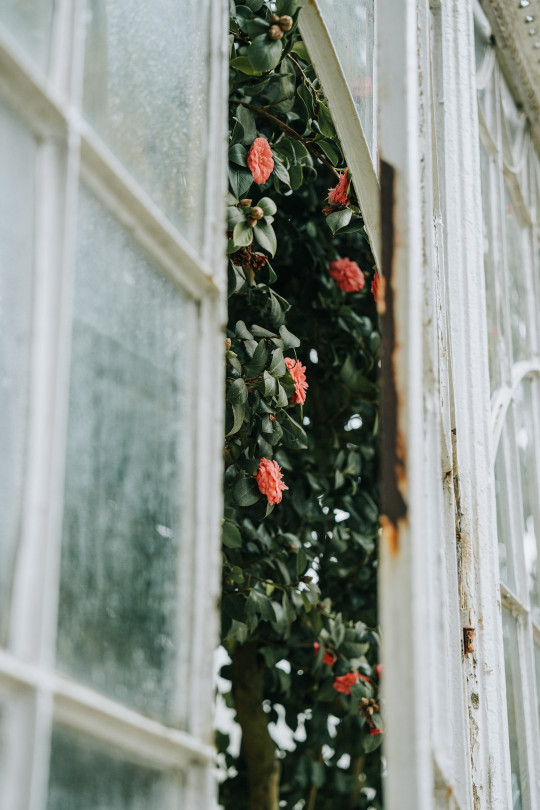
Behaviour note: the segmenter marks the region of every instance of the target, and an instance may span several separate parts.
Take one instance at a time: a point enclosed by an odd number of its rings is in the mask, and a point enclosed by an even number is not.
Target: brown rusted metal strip
[[[394,557],[399,551],[399,522],[407,518],[407,507],[401,492],[399,484],[403,487],[406,481],[405,448],[398,429],[398,415],[399,399],[395,375],[396,327],[394,312],[394,292],[393,283],[395,230],[394,225],[395,195],[395,170],[393,166],[381,160],[380,169],[381,191],[381,209],[383,301],[379,308],[382,318],[381,416],[381,514],[380,521],[383,532],[383,539]]]

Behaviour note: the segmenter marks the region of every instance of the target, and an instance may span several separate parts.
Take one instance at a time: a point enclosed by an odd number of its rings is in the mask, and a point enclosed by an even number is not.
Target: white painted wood
[[[381,241],[379,207],[379,186],[376,173],[359,117],[328,30],[316,3],[312,0],[303,6],[299,20],[301,33],[325,92],[334,123],[345,153],[353,179],[355,191],[363,216],[373,253],[379,268],[381,259]]]

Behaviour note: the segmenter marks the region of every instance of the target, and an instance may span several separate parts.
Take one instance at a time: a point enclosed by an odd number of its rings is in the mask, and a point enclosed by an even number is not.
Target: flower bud
[[[253,228],[256,226],[257,222],[257,220],[252,218],[248,218],[247,221],[247,225],[252,228]]]
[[[274,23],[278,23],[280,19],[279,15],[278,15],[274,13],[271,16],[271,22]]]
[[[282,15],[279,19],[279,25],[282,31],[287,32],[292,28],[293,24],[293,20],[291,16],[287,15]]]
[[[226,337],[225,342],[226,351],[229,351],[231,348],[231,339]]]
[[[249,207],[251,206],[252,200],[250,199],[244,199],[240,200],[240,206],[245,207]]]
[[[279,25],[272,25],[269,29],[268,35],[270,39],[274,41],[279,40],[283,37],[283,32]]]
[[[251,210],[251,218],[256,220],[260,220],[264,217],[264,213],[263,209],[259,206],[254,206]]]

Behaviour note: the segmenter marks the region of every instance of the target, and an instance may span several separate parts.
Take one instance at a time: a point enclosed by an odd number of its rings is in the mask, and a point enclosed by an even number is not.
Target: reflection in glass
[[[519,659],[517,641],[517,626],[516,621],[504,606],[502,612],[503,635],[504,645],[507,711],[511,769],[512,810],[522,810],[522,783],[520,771],[517,724],[517,708],[520,704],[519,698],[516,692],[519,687]]]
[[[209,0],[88,0],[84,82],[84,112],[100,136],[179,229],[197,248],[201,245],[204,207],[205,169],[208,152],[209,47]]]
[[[523,541],[524,558],[533,620],[540,624],[540,610],[538,541],[539,499],[538,481],[536,475],[536,465],[534,435],[535,418],[538,422],[538,415],[534,413],[532,396],[535,383],[530,379],[525,379],[517,391],[515,401],[516,425],[516,437],[519,456],[523,506],[523,524],[524,528]]]
[[[51,31],[55,0],[0,0],[0,20],[11,32],[30,57],[43,69],[47,68],[49,56]]]
[[[508,288],[513,355],[514,361],[528,359],[530,355],[530,336],[527,321],[528,304],[525,279],[526,267],[523,254],[524,248],[522,230],[512,198],[506,188],[505,193],[506,252],[508,275]]]
[[[178,567],[183,515],[190,506],[184,500],[189,453],[187,385],[191,385],[189,357],[193,352],[190,325],[194,323],[195,307],[178,289],[158,274],[127,233],[85,190],[81,190],[76,276],[58,636],[58,667],[73,677],[118,700],[173,725],[176,720],[178,633]]]
[[[168,810],[171,806],[172,786],[164,775],[138,763],[127,762],[113,749],[67,731],[56,729],[53,733],[52,742],[47,810]]]
[[[359,114],[363,129],[372,157],[376,155],[375,137],[374,92],[374,0],[318,0],[318,5],[328,30]]]
[[[23,487],[26,448],[25,437],[27,425],[32,324],[34,227],[34,168],[36,144],[31,134],[4,106],[0,105],[0,320],[2,327],[2,339],[0,343],[0,614],[0,646],[6,643],[9,608],[10,587],[13,574],[17,542],[21,528]]]

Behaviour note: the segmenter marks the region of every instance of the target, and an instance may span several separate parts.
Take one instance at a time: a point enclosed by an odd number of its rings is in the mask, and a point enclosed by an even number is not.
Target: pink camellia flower
[[[259,137],[254,140],[247,157],[247,164],[253,176],[254,181],[261,185],[267,181],[274,168],[274,162],[271,149],[267,140],[263,137]]]
[[[282,498],[282,490],[289,490],[282,480],[282,475],[280,466],[274,461],[269,460],[263,457],[260,461],[258,471],[256,478],[259,489],[267,498],[270,505],[275,505],[281,502]]]
[[[338,692],[348,695],[350,695],[350,686],[356,683],[357,677],[357,673],[351,672],[341,676],[336,677],[333,683],[333,688]]]
[[[349,183],[348,174],[348,169],[343,173],[340,177],[338,184],[333,188],[329,190],[328,201],[334,205],[341,205],[339,204],[347,205],[351,198],[347,195],[347,191]]]
[[[352,261],[348,258],[340,258],[330,263],[330,275],[336,282],[339,288],[345,292],[356,292],[362,290],[365,285],[365,278],[363,273],[356,262]]]
[[[285,363],[294,382],[295,386],[295,393],[292,399],[292,401],[303,406],[306,400],[306,391],[309,386],[307,383],[305,374],[306,368],[298,361],[296,361],[291,358],[285,358]]]
[[[327,650],[323,656],[323,662],[331,667],[337,659],[338,656],[331,652]],[[320,643],[316,640],[313,644],[315,654],[317,654],[320,649]]]
[[[375,672],[378,679],[380,680],[382,679],[383,671],[383,664],[378,664],[375,668]]]
[[[377,304],[378,302],[380,287],[380,278],[378,272],[375,272],[374,277],[371,283],[371,290],[374,299]]]

